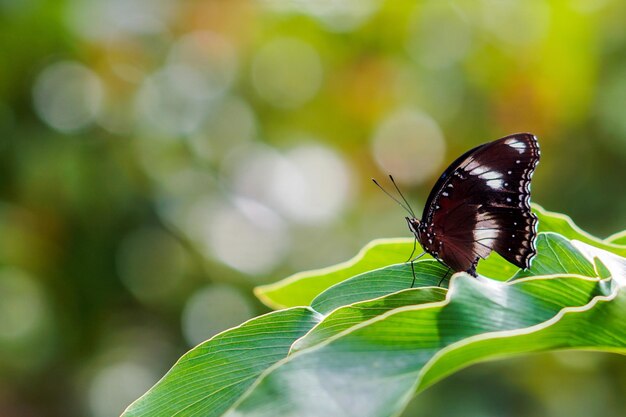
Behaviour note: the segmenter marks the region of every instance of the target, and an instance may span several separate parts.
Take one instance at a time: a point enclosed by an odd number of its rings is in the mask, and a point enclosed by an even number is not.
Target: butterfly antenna
[[[414,217],[416,217],[415,216],[410,208],[405,207],[405,205],[399,200],[393,196],[387,191],[373,178],[372,179],[373,183],[377,186],[388,196],[397,203],[410,214]]]
[[[400,190],[394,179],[392,175],[390,173],[389,177],[395,188],[408,208],[408,210],[414,218],[416,217],[415,214],[412,209],[406,198],[405,198],[403,194]]]

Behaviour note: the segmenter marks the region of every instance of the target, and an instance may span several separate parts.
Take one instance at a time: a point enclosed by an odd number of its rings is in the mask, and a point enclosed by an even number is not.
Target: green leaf
[[[582,254],[564,237],[555,233],[550,232],[548,233],[540,233],[536,239],[537,255],[532,261],[531,267],[527,270],[520,270],[513,279],[517,279],[530,276],[556,274],[576,274],[584,276],[595,277],[599,275],[594,268],[594,264]]]
[[[363,322],[397,308],[406,306],[430,303],[441,301],[446,297],[447,289],[439,287],[423,287],[421,288],[410,288],[375,299],[356,303],[344,306],[337,309],[330,314],[320,323],[294,344],[292,352],[310,347],[327,339],[359,323]]]
[[[338,307],[365,300],[369,300],[402,290],[410,288],[414,277],[410,264],[398,264],[361,274],[340,283],[326,290],[312,301],[311,305],[313,309],[325,315]],[[433,259],[414,262],[415,282],[413,287],[438,286],[440,282],[445,285],[442,280],[449,269]]]
[[[570,217],[560,213],[550,212],[546,210],[537,204],[533,204],[533,210],[537,215],[539,219],[538,228],[538,232],[555,232],[571,240],[577,240],[598,248],[608,251],[626,258],[626,245],[618,243],[624,243],[621,239],[621,235],[616,237],[616,241],[606,241],[596,237],[582,230],[574,223]]]
[[[622,246],[626,247],[626,231],[623,231],[610,236],[606,239],[605,238],[605,242],[609,244]]]
[[[516,266],[507,261],[496,252],[494,251],[489,255],[487,259],[480,261],[477,268],[477,273],[483,276],[491,278],[500,281],[506,281],[515,275],[520,269]]]
[[[474,279],[465,274],[454,275],[446,300],[442,302],[397,308],[333,335],[328,339],[285,359],[267,371],[227,416],[323,416],[339,417],[356,415],[378,417],[397,415],[415,392],[421,390],[455,370],[481,360],[519,353],[541,351],[556,348],[582,348],[624,353],[626,349],[626,323],[622,288],[626,285],[626,260],[579,242],[573,242],[570,248],[590,260],[599,259],[614,279],[601,281],[587,277],[565,276],[534,277],[503,283],[482,279]],[[608,302],[615,302],[614,306],[606,308]],[[314,329],[304,339],[315,333]]]
[[[594,297],[606,295],[606,286],[591,278],[570,277],[529,278],[506,283],[475,279],[465,274],[456,274],[445,302],[399,308],[348,329],[313,347],[296,353],[269,369],[227,416],[273,416],[327,416],[332,417],[355,416],[374,417],[393,416],[400,412],[418,388],[419,377],[425,366],[445,347],[477,335],[528,328],[555,318],[561,309],[590,305]],[[624,313],[614,309],[623,318]]]
[[[431,361],[432,365],[426,365],[419,381],[419,391],[422,391],[451,373],[484,360],[551,350],[578,349],[626,354],[626,326],[624,322],[624,311],[626,311],[626,291],[616,292],[608,296],[597,297],[588,305],[581,307],[567,307],[551,320],[523,330],[493,333],[466,339],[441,351]]]
[[[263,303],[272,308],[280,308],[309,305],[314,298],[329,287],[355,275],[385,266],[406,261],[412,250],[414,239],[378,239],[371,242],[367,245],[353,258],[348,261],[332,267],[298,273],[273,284],[256,287],[254,293]],[[421,248],[417,245],[417,250],[421,253]]]
[[[300,274],[270,287],[258,288],[257,292],[268,305],[278,306],[299,303],[312,305],[275,312],[252,320],[213,338],[186,354],[159,383],[128,408],[124,416],[217,416],[242,417],[282,416],[375,417],[397,416],[412,396],[457,370],[482,361],[520,354],[558,349],[579,349],[626,353],[626,259],[620,256],[622,235],[615,235],[604,241],[582,232],[566,217],[535,207],[542,226],[537,241],[538,254],[529,270],[522,272],[495,254],[480,263],[479,273],[495,279],[469,277],[466,273],[455,274],[446,290],[447,279],[437,286],[448,269],[432,259],[414,262],[414,272],[405,261],[413,246],[411,239],[375,241],[352,261],[331,268]]]
[[[220,416],[244,393],[262,372],[281,359],[285,358],[293,342],[313,327],[321,319],[320,315],[307,308],[294,308],[271,313],[252,319],[238,327],[226,331],[217,335],[186,353],[160,381],[145,394],[128,407],[122,417],[145,416],[201,415],[207,417]]]

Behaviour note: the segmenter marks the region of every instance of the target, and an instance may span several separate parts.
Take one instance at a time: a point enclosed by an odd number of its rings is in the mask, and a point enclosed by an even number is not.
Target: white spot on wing
[[[476,165],[469,173],[478,177],[479,178],[486,180],[486,185],[491,188],[495,190],[499,190],[503,189],[504,182],[502,178],[503,178],[503,174],[497,171],[490,170],[487,166],[480,166]]]
[[[496,171],[488,171],[480,174],[479,177],[488,180],[490,180],[502,178],[502,174]]]
[[[487,257],[493,248],[500,233],[499,223],[492,217],[490,213],[476,213],[476,224],[473,233],[474,242],[473,249],[474,253],[483,258]]]
[[[465,170],[470,171],[480,166],[480,164],[473,158],[469,158],[466,165],[464,167]]]
[[[487,172],[488,170],[488,168],[484,166],[476,166],[475,168],[468,172],[472,175],[475,175],[480,176]]]
[[[499,190],[503,189],[503,181],[500,179],[496,179],[492,180],[486,181],[487,186],[495,190]]]
[[[511,147],[517,150],[520,154],[525,152],[524,151],[526,150],[527,146],[524,142],[514,138],[507,139],[504,143]]]
[[[476,229],[499,229],[499,225],[497,220],[493,219],[489,213],[477,213],[476,218]]]
[[[475,229],[473,234],[474,236],[474,240],[479,241],[483,244],[489,245],[485,242],[488,241],[495,240],[498,238],[500,230],[496,229]],[[494,242],[489,242],[492,243]]]

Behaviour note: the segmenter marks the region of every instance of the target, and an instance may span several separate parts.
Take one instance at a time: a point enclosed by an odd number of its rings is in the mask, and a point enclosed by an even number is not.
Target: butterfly
[[[412,215],[406,219],[409,228],[425,252],[414,260],[427,253],[456,272],[465,271],[475,277],[478,261],[487,257],[493,250],[509,262],[523,269],[529,268],[536,253],[535,243],[538,219],[531,211],[530,200],[531,179],[540,158],[540,150],[537,138],[529,133],[517,133],[473,148],[454,161],[444,172],[434,186],[427,199],[421,220],[417,218],[391,176],[391,180],[407,206],[394,199]]]

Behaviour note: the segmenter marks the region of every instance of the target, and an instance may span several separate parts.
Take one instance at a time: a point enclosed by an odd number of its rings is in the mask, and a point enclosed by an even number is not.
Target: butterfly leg
[[[415,252],[416,248],[417,238],[415,238],[414,241],[413,248],[411,253],[406,262],[409,262],[412,258]]]
[[[410,289],[411,287],[412,289],[415,282],[416,278],[416,277],[414,269],[414,262],[419,259],[427,253],[428,252],[423,252],[423,253],[419,255],[412,259],[410,257],[408,261],[406,262],[410,262],[413,278]],[[413,254],[412,252],[411,257]],[[414,249],[415,251],[415,246]]]
[[[449,266],[446,272],[443,277],[439,281],[437,286],[440,287],[442,282],[445,280],[448,275],[449,271],[450,273],[451,268]]]
[[[466,272],[470,275],[474,277],[477,277],[476,267],[478,262],[478,260],[474,262],[471,266]]]

